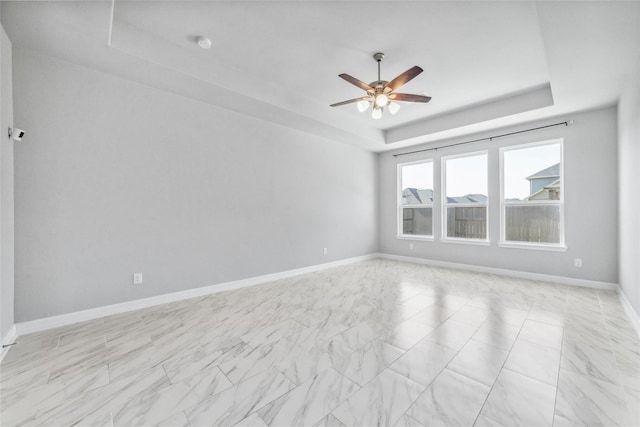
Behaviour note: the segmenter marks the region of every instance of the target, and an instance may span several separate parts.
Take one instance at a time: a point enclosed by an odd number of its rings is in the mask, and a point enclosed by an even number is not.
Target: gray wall
[[[14,167],[14,151],[12,139],[8,137],[7,131],[8,127],[13,127],[12,66],[12,48],[11,43],[3,28],[0,25],[0,177],[0,341],[8,333],[14,323]]]
[[[640,167],[640,63],[630,77],[628,84],[624,91],[618,106],[619,132],[619,274],[619,282],[623,292],[637,313],[640,313]]]
[[[380,250],[385,253],[481,266],[617,283],[617,155],[616,108],[609,108],[576,114],[552,120],[547,120],[442,142],[428,145],[435,146],[475,139],[558,122],[574,118],[575,124],[567,127],[563,126],[497,139],[492,142],[483,142],[394,158],[391,154],[421,149],[420,145],[409,149],[385,153],[380,156]],[[440,242],[440,214],[434,217],[435,242],[415,241],[413,250],[409,249],[410,241],[396,239],[396,211],[396,169],[398,163],[428,158],[434,158],[435,189],[440,189],[440,160],[442,156],[489,149],[489,231],[491,243],[490,247]],[[499,233],[499,147],[547,140],[564,137],[565,221],[565,238],[568,248],[567,252],[556,252],[498,247]],[[574,267],[574,258],[583,258],[583,268]],[[436,196],[433,212],[440,212],[440,202]]]
[[[575,124],[467,146],[396,158],[390,153],[377,155],[238,114],[38,54],[15,49],[13,61],[16,123],[29,131],[27,139],[15,148],[16,212],[16,321],[23,321],[377,252],[379,235],[381,252],[446,261],[610,282],[619,281],[637,311],[639,303],[638,232],[638,163],[640,159],[637,93],[622,98],[618,122],[613,107],[447,141],[456,142],[574,118]],[[406,240],[396,240],[396,163],[433,157],[438,189],[440,156],[468,151],[490,149],[490,198],[498,200],[497,150],[502,146],[559,138],[565,138],[566,253],[500,248],[496,244],[499,231],[497,202],[490,205],[490,247],[415,241],[413,251]],[[3,150],[3,244],[2,331],[13,300],[5,276],[5,167]],[[144,273],[144,285],[133,287],[130,276],[135,272]],[[620,231],[618,235],[618,178],[620,191]],[[574,267],[573,258],[583,258],[583,268]],[[620,154],[616,153],[617,129],[620,133]],[[621,262],[618,269],[618,236]],[[436,234],[441,229],[436,215]]]
[[[65,62],[15,48],[13,60],[16,122],[29,131],[28,138],[15,151],[16,221],[16,322],[29,320],[363,255],[377,251],[377,155],[372,153],[245,116]],[[132,273],[143,272],[144,284],[132,286]]]

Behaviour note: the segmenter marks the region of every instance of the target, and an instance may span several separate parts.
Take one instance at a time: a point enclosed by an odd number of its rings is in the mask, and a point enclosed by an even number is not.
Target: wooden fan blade
[[[339,75],[339,76],[348,82],[366,91],[374,91],[374,88],[363,82],[345,73]]]
[[[339,102],[331,105],[329,106],[334,107],[348,104],[358,102],[363,100],[367,100],[370,98],[367,96],[362,97],[353,99],[352,99],[345,101]]]
[[[397,89],[405,84],[414,78],[418,75],[423,72],[423,69],[418,66],[415,66],[401,74],[395,78],[385,85],[385,89],[389,87],[392,91]]]
[[[392,93],[389,98],[396,101],[419,102],[426,103],[430,101],[432,97],[421,95],[410,94],[400,93]]]

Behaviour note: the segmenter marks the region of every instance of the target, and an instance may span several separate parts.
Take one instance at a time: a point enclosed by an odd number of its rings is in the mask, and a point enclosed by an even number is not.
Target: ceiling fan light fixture
[[[386,106],[389,100],[388,96],[382,93],[380,94],[378,94],[375,99],[375,102],[378,107],[382,107]]]
[[[377,63],[378,69],[378,79],[372,83],[368,84],[345,73],[339,74],[339,77],[351,84],[365,91],[368,95],[332,104],[329,107],[335,107],[355,103],[360,112],[367,111],[370,105],[372,106],[372,118],[377,120],[381,118],[385,107],[389,108],[390,114],[394,115],[399,111],[400,105],[396,101],[426,103],[430,101],[431,97],[425,95],[421,95],[404,93],[398,93],[397,89],[410,81],[423,72],[422,68],[416,65],[397,76],[390,81],[382,80],[380,73],[380,64],[384,57],[383,53],[378,52],[373,56]]]
[[[370,104],[371,103],[367,100],[362,100],[357,103],[357,105],[358,111],[363,112],[364,112],[369,108]]]

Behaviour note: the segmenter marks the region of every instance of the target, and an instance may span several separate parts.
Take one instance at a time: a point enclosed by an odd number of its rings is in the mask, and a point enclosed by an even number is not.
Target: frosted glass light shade
[[[392,115],[396,114],[399,110],[400,109],[400,105],[398,103],[392,102],[391,102],[388,107],[389,111]]]
[[[364,112],[368,109],[370,104],[369,101],[365,100],[362,100],[357,103],[357,105],[358,111],[363,112]]]
[[[384,94],[380,94],[376,96],[375,102],[378,107],[383,107],[387,105],[388,101],[388,97]]]
[[[380,119],[382,116],[382,110],[383,109],[375,107],[377,108],[374,108],[372,114],[372,118],[378,120],[376,119]]]

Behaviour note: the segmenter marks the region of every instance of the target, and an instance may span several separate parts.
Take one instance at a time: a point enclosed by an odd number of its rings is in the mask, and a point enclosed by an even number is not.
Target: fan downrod
[[[389,82],[381,80],[380,73],[380,65],[384,58],[384,53],[378,52],[373,55],[373,58],[377,61],[378,73],[378,79],[370,84],[371,87],[375,88],[379,86],[383,86],[387,84]]]

